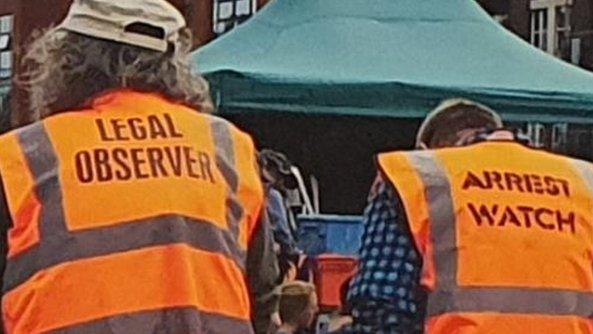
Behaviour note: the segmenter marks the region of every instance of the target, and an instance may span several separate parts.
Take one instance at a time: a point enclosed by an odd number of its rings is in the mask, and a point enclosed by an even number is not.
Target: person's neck
[[[508,130],[497,130],[488,135],[487,140],[490,141],[511,141],[515,139],[514,133]]]
[[[296,333],[297,329],[298,331],[298,326],[292,324],[286,323],[285,323],[281,325],[278,330],[280,333],[280,331],[290,333]]]

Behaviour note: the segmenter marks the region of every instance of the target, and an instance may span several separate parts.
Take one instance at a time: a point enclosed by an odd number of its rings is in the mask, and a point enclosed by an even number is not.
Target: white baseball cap
[[[185,19],[177,9],[166,0],[74,0],[67,16],[57,28],[89,36],[123,43],[163,52],[167,51],[169,43],[175,43],[179,35],[179,31],[186,26]]]

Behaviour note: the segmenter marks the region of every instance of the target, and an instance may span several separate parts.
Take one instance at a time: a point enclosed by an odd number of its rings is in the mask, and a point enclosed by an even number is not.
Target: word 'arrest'
[[[526,174],[521,174],[510,172],[488,171],[484,171],[481,173],[476,173],[468,172],[463,182],[462,187],[463,190],[479,189],[486,190],[494,190],[514,192],[542,194],[554,196],[561,196],[570,197],[570,186],[567,180],[553,176],[548,175]]]

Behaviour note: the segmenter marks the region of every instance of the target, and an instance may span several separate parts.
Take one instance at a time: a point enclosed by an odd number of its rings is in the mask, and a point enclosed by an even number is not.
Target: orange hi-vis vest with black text
[[[378,160],[381,170],[400,194],[414,240],[423,260],[421,283],[428,293],[427,316],[425,327],[427,334],[558,334],[593,333],[593,167],[586,162],[527,148],[517,143],[492,141],[463,147],[424,151],[399,152],[380,154]]]
[[[256,226],[263,203],[263,192],[256,166],[254,146],[250,137],[223,120],[168,101],[157,95],[118,90],[96,99],[87,110],[61,113],[0,137],[0,172],[13,224],[8,236],[9,252],[3,285],[2,314],[7,333],[39,333],[53,331],[64,333],[143,333],[244,334],[251,333],[249,300],[245,277],[247,247]]]

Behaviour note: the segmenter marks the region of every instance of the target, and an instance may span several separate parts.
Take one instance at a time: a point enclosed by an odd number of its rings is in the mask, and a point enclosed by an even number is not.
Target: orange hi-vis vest
[[[87,110],[61,113],[0,137],[0,171],[13,224],[8,237],[9,251],[4,280],[2,306],[4,323],[8,333],[40,333],[54,330],[61,333],[185,333],[207,334],[252,333],[248,292],[245,280],[246,251],[263,206],[263,192],[256,166],[254,147],[251,138],[223,120],[168,101],[156,95],[128,91],[116,91],[95,99]]]
[[[593,167],[588,163],[528,148],[513,142],[485,142],[465,147],[380,154],[378,160],[381,170],[400,194],[414,240],[423,260],[421,284],[428,292],[427,317],[425,325],[427,334],[513,334],[518,333],[549,334],[593,333]]]

